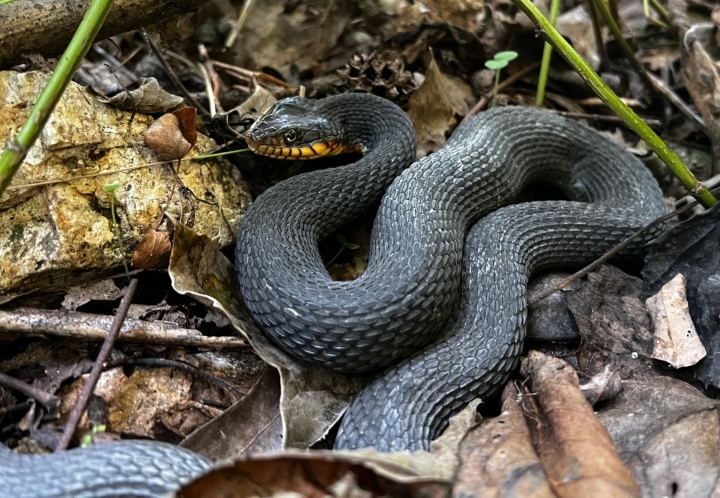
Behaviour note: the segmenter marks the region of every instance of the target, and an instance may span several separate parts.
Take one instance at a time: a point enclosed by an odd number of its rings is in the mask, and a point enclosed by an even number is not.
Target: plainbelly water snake
[[[374,378],[345,415],[335,446],[345,448],[373,446],[381,450],[426,449],[450,416],[472,398],[489,396],[506,381],[516,364],[525,332],[527,280],[532,273],[557,266],[578,266],[596,257],[667,210],[658,185],[639,160],[591,129],[546,112],[519,107],[494,109],[474,117],[458,129],[442,149],[414,164],[415,140],[412,125],[401,110],[385,100],[366,95],[348,94],[316,101],[294,98],[279,102],[248,134],[248,144],[271,156],[329,155],[346,150],[361,150],[364,157],[350,165],[303,174],[276,185],[260,196],[247,212],[238,237],[237,266],[241,294],[256,321],[279,346],[299,359],[344,372],[384,371]],[[318,241],[381,200],[372,235],[367,271],[351,283],[332,281],[319,254]],[[56,455],[26,460],[1,454],[5,464],[0,472],[0,489],[23,489],[13,475],[27,470],[27,464],[52,475],[57,488],[31,496],[53,496],[69,473],[88,471],[81,466],[96,468],[92,458],[79,458],[70,466]],[[497,209],[510,203],[526,185],[540,180],[556,184],[570,200],[525,203]],[[124,473],[142,475],[148,465],[171,465],[189,455],[158,445],[146,452],[146,466],[133,465]],[[622,255],[637,258],[647,239],[635,242]],[[127,442],[98,447],[96,451],[125,451]],[[198,457],[197,469],[209,464]]]

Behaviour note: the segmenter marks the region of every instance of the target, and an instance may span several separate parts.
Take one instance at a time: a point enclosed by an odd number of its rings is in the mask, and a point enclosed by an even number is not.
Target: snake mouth
[[[350,145],[334,140],[324,140],[298,146],[294,146],[278,145],[270,143],[263,143],[247,136],[246,141],[248,146],[253,153],[275,159],[289,160],[298,159],[313,159],[333,156],[344,153],[361,152],[362,148],[359,146]]]

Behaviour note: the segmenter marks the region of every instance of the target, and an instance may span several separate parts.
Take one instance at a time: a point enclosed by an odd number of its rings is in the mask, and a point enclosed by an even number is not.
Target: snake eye
[[[284,138],[286,142],[290,143],[294,142],[297,138],[297,134],[296,130],[292,129],[289,130],[284,133]]]

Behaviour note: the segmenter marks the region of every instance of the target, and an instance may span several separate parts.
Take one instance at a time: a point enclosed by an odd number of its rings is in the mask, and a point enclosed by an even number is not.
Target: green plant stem
[[[665,23],[666,25],[671,26],[671,21],[670,16],[667,10],[656,0],[650,0],[650,4],[653,9],[657,12],[660,17]]]
[[[332,264],[341,254],[344,250],[345,248],[344,244],[339,250],[328,262],[325,266],[327,268],[329,268]]]
[[[0,197],[3,194],[22,162],[27,152],[35,142],[76,71],[82,59],[90,48],[102,25],[114,0],[93,0],[70,43],[60,59],[56,68],[37,100],[25,123],[16,137],[7,143],[5,149],[0,157]]]
[[[499,86],[500,76],[501,69],[496,69],[495,72],[495,79],[493,93],[493,97],[491,107],[496,107],[498,95],[498,90]]]
[[[542,106],[544,99],[552,53],[552,47],[549,43],[545,42],[537,89],[535,105],[538,107]],[[559,0],[551,0],[550,18],[549,21],[554,27],[558,15],[560,2]]]
[[[717,201],[705,186],[695,178],[693,174],[641,118],[616,95],[612,91],[582,58],[555,29],[535,6],[528,0],[513,0],[514,4],[528,16],[540,29],[541,34],[566,60],[580,75],[598,96],[616,112],[648,145],[673,172],[693,196],[697,198],[707,208],[715,205]]]

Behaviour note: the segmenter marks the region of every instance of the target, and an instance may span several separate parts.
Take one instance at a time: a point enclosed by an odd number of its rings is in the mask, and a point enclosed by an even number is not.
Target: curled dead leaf
[[[666,362],[676,369],[694,365],[707,355],[706,351],[698,336],[693,322],[690,313],[686,295],[686,278],[679,272],[675,277],[662,287],[661,291],[646,300],[647,306],[653,321],[655,332],[655,339],[652,357]]]
[[[441,497],[449,495],[449,483],[442,479],[416,478],[409,482],[383,476],[364,463],[328,453],[313,452],[270,455],[236,462],[231,466],[214,470],[181,489],[178,495],[186,498],[210,496],[297,496],[314,497],[337,496],[416,496]]]
[[[173,114],[165,114],[153,122],[150,126],[144,133],[145,142],[146,146],[155,151],[161,160],[169,161],[183,158],[189,152],[193,145],[184,137],[180,125],[179,119]]]
[[[134,90],[129,91],[125,90],[121,92],[109,99],[100,99],[101,102],[109,104],[120,109],[133,112],[150,113],[166,112],[180,105],[184,102],[183,98],[169,93],[162,89],[155,78],[146,78],[141,81],[141,86]]]
[[[179,128],[185,140],[193,146],[196,144],[198,135],[195,120],[197,112],[194,107],[185,107],[172,112],[178,118]]]
[[[579,388],[577,373],[569,364],[560,359],[551,357],[532,350],[527,358],[522,360],[521,372],[530,378],[531,387],[537,396],[523,396],[524,410],[536,422],[529,427],[535,432],[536,447],[546,474],[553,490],[559,497],[594,496],[640,497],[640,489],[629,471],[620,460],[610,435],[594,415],[593,410]]]
[[[423,83],[411,97],[408,104],[408,114],[416,130],[418,145],[418,156],[422,157],[439,148],[445,143],[446,133],[457,124],[456,116],[464,116],[467,112],[469,103],[474,100],[471,88],[461,80],[443,74],[433,59],[430,64]]]
[[[167,233],[163,232],[159,232],[153,229],[149,229],[144,232],[143,238],[133,253],[132,260],[132,264],[135,268],[148,269],[157,266],[162,262],[167,260],[170,254],[171,244]]]

